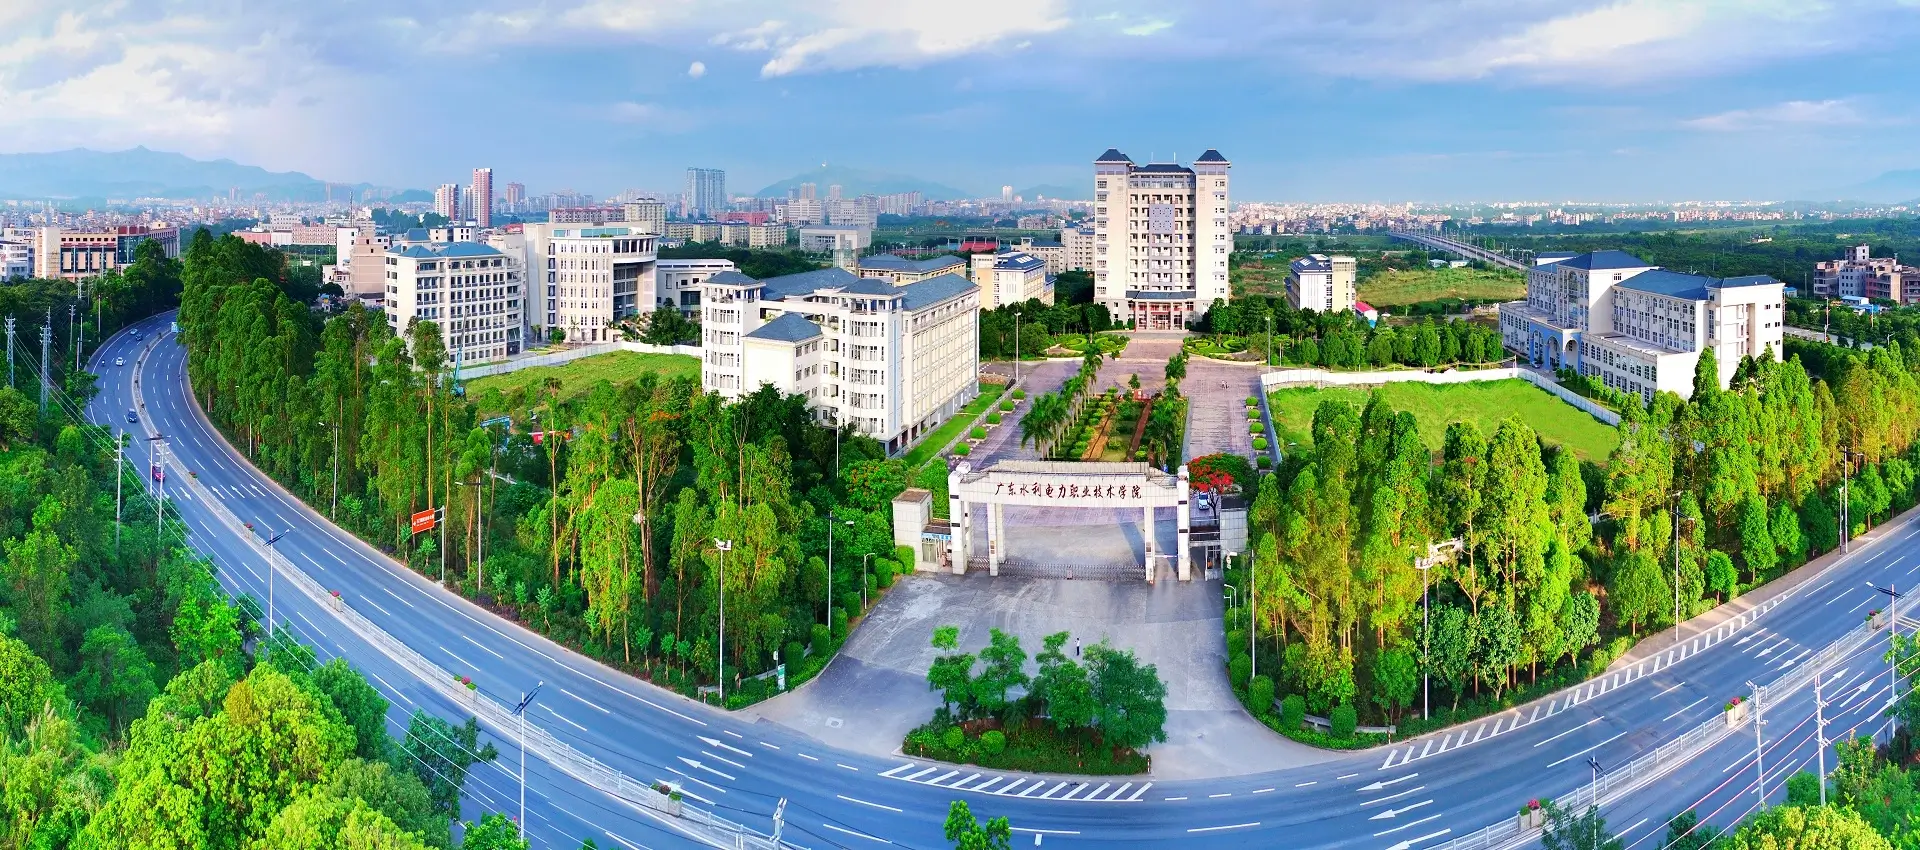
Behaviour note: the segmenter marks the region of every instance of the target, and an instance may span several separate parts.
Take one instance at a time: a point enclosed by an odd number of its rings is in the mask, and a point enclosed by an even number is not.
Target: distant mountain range
[[[825,199],[830,185],[841,185],[843,197],[856,197],[863,194],[885,195],[919,191],[926,200],[958,200],[979,197],[979,195],[949,186],[905,175],[890,174],[838,166],[821,167],[772,184],[758,191],[755,197],[785,197],[790,189],[797,189],[803,182],[816,184],[817,197]]]
[[[105,152],[79,148],[55,152],[0,154],[0,198],[27,200],[42,199],[131,199],[140,197],[203,198],[223,196],[236,187],[242,199],[251,199],[255,193],[265,193],[269,199],[279,201],[324,201],[327,183],[300,172],[275,172],[225,159],[204,162],[181,154],[138,147],[129,150]],[[349,186],[355,197],[372,185],[361,183]]]
[[[1920,169],[1886,171],[1872,180],[1850,186],[1813,193],[1816,197],[1864,201],[1871,203],[1897,203],[1920,200]]]

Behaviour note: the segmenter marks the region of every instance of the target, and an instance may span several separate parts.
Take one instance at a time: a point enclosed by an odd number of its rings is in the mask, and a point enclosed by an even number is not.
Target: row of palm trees
[[[1063,384],[1059,391],[1035,396],[1029,409],[1020,421],[1022,447],[1031,444],[1045,457],[1054,454],[1063,438],[1070,441],[1073,426],[1093,396],[1092,390],[1097,372],[1105,357],[1090,341],[1077,373]]]

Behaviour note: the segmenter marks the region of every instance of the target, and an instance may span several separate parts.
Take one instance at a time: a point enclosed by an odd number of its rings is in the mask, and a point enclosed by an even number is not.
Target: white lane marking
[[[1617,834],[1617,836],[1623,836],[1646,824],[1648,819],[1644,818]]]
[[[1031,786],[1027,787],[1023,792],[1017,795],[1024,798],[1028,796],[1041,787],[1045,785],[1045,781],[1040,781]]]
[[[1231,793],[1215,793],[1209,795],[1209,799],[1226,798],[1231,796]]]
[[[956,770],[950,770],[930,780],[926,780],[925,784],[936,785],[952,777],[959,772]]]
[[[1041,795],[1041,799],[1047,799],[1067,786],[1066,781],[1060,781]]]
[[[1355,790],[1359,792],[1371,792],[1378,791],[1390,786],[1413,779],[1420,775],[1417,771],[1391,780],[1377,781],[1356,789]]]
[[[439,646],[441,650],[461,663],[477,671],[479,668],[446,648],[445,646]]]
[[[763,741],[756,741],[761,746],[766,747],[777,751],[781,749],[779,746]]]
[[[414,705],[415,703],[398,690],[388,683],[376,673],[369,670],[366,672],[386,687],[391,694],[405,701],[410,705]]]
[[[853,803],[898,813],[903,812],[900,808],[871,802],[842,795],[836,794],[837,798],[847,802]]]
[[[982,775],[978,773],[974,773],[948,786],[948,788],[956,790],[962,790],[967,785]]]
[[[700,751],[704,756],[729,765],[742,770],[746,769],[743,764],[733,761],[706,750]]]
[[[703,736],[695,736],[700,740],[710,746],[725,750],[748,757],[753,757],[752,753],[747,751],[724,743],[716,739]]]
[[[574,727],[584,733],[590,732],[587,728],[561,714],[550,706],[542,703],[541,707],[558,719]]]
[[[1441,830],[1425,835],[1418,837],[1404,840],[1392,846],[1387,850],[1409,850],[1414,845],[1425,841],[1434,838],[1442,837],[1451,833],[1451,829],[1441,829]]]
[[[1112,787],[1112,783],[1103,783],[1096,789],[1083,798],[1085,800],[1089,800],[1099,796],[1103,792]]]
[[[684,756],[678,756],[680,760],[695,769],[706,771],[722,777],[731,781],[737,781],[736,777],[716,770],[696,760],[688,758]]]
[[[1263,788],[1261,789],[1257,789],[1251,792],[1253,794],[1260,794],[1269,793],[1275,790],[1274,788]]]
[[[1434,743],[1430,738],[1426,743],[1420,754],[1419,758],[1425,758],[1432,749],[1435,742]]]
[[[1351,773],[1349,774],[1343,775],[1336,777],[1336,780],[1343,780],[1353,778],[1361,775],[1357,773]]]
[[[1009,827],[1012,832],[1022,832],[1039,835],[1078,835],[1081,833],[1076,830],[1061,830],[1033,828]]]
[[[384,615],[390,618],[392,617],[391,613],[370,599],[363,597],[358,601],[364,602],[378,610]]]
[[[611,714],[610,710],[603,707],[573,693],[562,687],[558,689],[565,695],[590,707],[607,714]]]
[[[1443,816],[1440,814],[1435,814],[1380,832],[1374,833],[1373,837],[1380,837],[1411,828],[1418,825],[1429,822]]]
[[[825,823],[821,825],[827,829],[842,833],[848,835],[865,839],[881,843],[893,843],[887,840],[852,830],[843,828],[830,823]]]
[[[1003,781],[1006,777],[993,777],[988,781],[977,787],[971,790],[983,793],[988,791],[988,789]]]
[[[817,762],[821,760],[816,757],[805,753],[797,752],[795,755],[808,760]]]
[[[915,781],[920,777],[933,772],[939,769],[938,767],[930,766],[910,774],[898,777],[907,781]]]
[[[1705,701],[1708,697],[1702,697],[1662,718],[1661,723],[1678,716]]]
[[[725,734],[730,735],[738,739],[744,740],[744,736],[730,730],[724,730],[720,730]]]
[[[915,763],[909,762],[879,774],[880,776],[892,778],[900,771],[914,767]]]
[[[1176,797],[1170,797],[1162,798],[1166,801],[1184,801],[1189,798],[1185,796],[1178,796]]]
[[[295,614],[323,637],[327,637],[326,633],[309,619],[301,612],[295,610]]]
[[[1676,682],[1676,683],[1661,691],[1652,696],[1653,698],[1657,698],[1673,691],[1680,687],[1685,683],[1681,682]]]
[[[1591,752],[1624,735],[1627,730],[1623,730],[1615,735],[1592,746],[1558,760],[1549,764],[1548,768],[1554,767],[1573,759]]]
[[[1150,782],[1139,787],[1128,799],[1129,802],[1134,801],[1138,801],[1143,794],[1154,784]]]
[[[1303,787],[1307,787],[1312,786],[1317,784],[1317,781],[1306,781],[1308,782],[1297,783],[1294,787],[1298,788]]]
[[[503,661],[507,660],[501,654],[479,642],[463,632],[461,635],[465,640],[486,652]]]
[[[836,766],[841,768],[847,770],[854,772],[859,772],[858,768],[839,763],[836,762]]]
[[[1592,725],[1601,721],[1605,715],[1599,715],[1589,720],[1585,723],[1570,728],[1549,738],[1536,743],[1533,747],[1537,748]]]
[[[399,595],[390,589],[383,585],[379,585],[381,590],[409,607],[414,607],[412,603]]]
[[[1193,828],[1187,830],[1188,833],[1201,833],[1226,830],[1255,827],[1259,826],[1260,822],[1247,822],[1238,824]]]

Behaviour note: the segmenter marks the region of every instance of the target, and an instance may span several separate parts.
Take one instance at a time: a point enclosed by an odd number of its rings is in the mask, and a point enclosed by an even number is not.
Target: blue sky
[[[728,169],[730,190],[744,193],[821,163],[907,174],[986,193],[1002,184],[1088,183],[1093,156],[1115,146],[1142,162],[1218,149],[1235,162],[1237,200],[1626,200],[1800,197],[1920,165],[1919,0],[1192,0],[1168,2],[1049,0],[338,0],[78,0],[49,4],[0,0],[0,152],[145,146],[346,180],[417,187],[462,179],[476,164],[540,190],[678,189],[690,164]]]

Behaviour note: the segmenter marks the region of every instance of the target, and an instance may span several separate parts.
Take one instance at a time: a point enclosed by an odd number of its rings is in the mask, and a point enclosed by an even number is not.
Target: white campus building
[[[1527,299],[1499,306],[1503,343],[1525,360],[1543,368],[1571,368],[1620,391],[1638,394],[1650,401],[1659,390],[1689,396],[1701,351],[1713,349],[1722,387],[1727,387],[1741,358],[1782,352],[1784,285],[1767,275],[1723,279],[1664,270],[1624,252],[1608,249],[1540,263],[1528,269]]]
[[[1287,300],[1295,309],[1310,309],[1323,313],[1353,309],[1356,301],[1357,260],[1351,256],[1312,254],[1292,261],[1286,283]]]
[[[437,323],[449,358],[464,364],[494,362],[520,352],[522,345],[523,271],[520,259],[488,245],[467,242],[398,246],[385,251],[385,287],[384,308],[387,321],[396,334],[403,335],[417,318]]]
[[[1228,258],[1233,245],[1228,219],[1230,162],[1215,150],[1207,150],[1189,167],[1176,164],[1137,165],[1116,149],[1109,149],[1095,161],[1094,300],[1107,307],[1115,321],[1132,321],[1139,329],[1181,329],[1198,320],[1215,301],[1229,299]]]
[[[706,279],[702,295],[702,389],[736,399],[769,385],[783,393],[803,395],[820,423],[848,423],[897,452],[957,412],[979,393],[978,320],[980,289],[961,275],[947,274],[899,286],[881,278],[861,278],[839,267],[761,280],[726,271]]]
[[[544,341],[557,328],[569,343],[606,342],[621,338],[613,323],[651,309],[657,304],[657,236],[644,225],[588,225],[541,223],[524,225],[522,233],[532,283],[531,310],[527,321]]]
[[[671,304],[690,317],[699,314],[701,289],[705,282],[716,274],[737,270],[733,261],[722,259],[660,259],[656,265],[656,286],[652,305],[647,311]]]
[[[971,259],[972,280],[982,288],[983,310],[1024,303],[1036,299],[1047,305],[1054,304],[1054,277],[1049,274],[1045,260],[1024,252],[1005,248],[993,253],[975,253]]]

